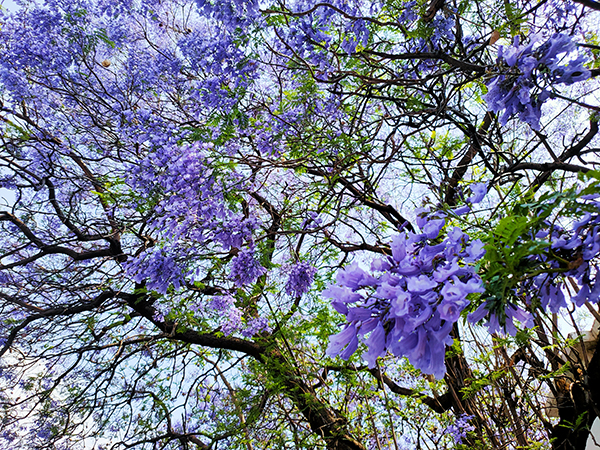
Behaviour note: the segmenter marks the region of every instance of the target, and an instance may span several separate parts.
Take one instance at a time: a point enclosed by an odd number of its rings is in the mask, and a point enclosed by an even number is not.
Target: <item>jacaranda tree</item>
[[[596,351],[599,320],[600,190],[598,120],[600,59],[600,4],[592,0],[401,0],[308,2],[303,0],[41,0],[0,12],[0,381],[0,447],[8,449],[444,449],[584,449],[594,420],[600,416],[600,351]]]

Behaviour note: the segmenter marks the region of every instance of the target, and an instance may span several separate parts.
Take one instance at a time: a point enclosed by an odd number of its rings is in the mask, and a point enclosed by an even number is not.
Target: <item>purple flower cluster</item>
[[[399,25],[407,26],[418,19],[418,9],[416,0],[410,0],[405,2],[402,6],[402,13],[398,16],[397,21]]]
[[[268,332],[271,330],[268,324],[268,320],[263,317],[258,317],[247,320],[245,328],[241,332],[242,335],[246,337],[252,337],[257,334],[264,331]]]
[[[192,145],[168,145],[161,148],[160,152],[151,153],[137,168],[132,168],[130,183],[136,189],[151,198],[158,193],[162,193],[162,199],[155,209],[158,216],[151,224],[157,229],[165,230],[167,235],[173,240],[186,238],[201,244],[215,238],[224,248],[241,247],[256,225],[254,219],[242,219],[243,215],[231,211],[227,206],[225,189],[233,190],[239,182],[235,173],[221,173],[215,167],[215,162],[209,156],[213,149],[213,144],[194,144]]]
[[[244,314],[242,310],[236,306],[236,302],[234,297],[230,295],[214,296],[207,305],[198,308],[199,312],[208,312],[215,316],[219,324],[221,331],[226,335],[231,335],[239,331],[245,337],[249,338],[261,332],[270,330],[267,317],[255,317],[246,319],[244,325]]]
[[[567,307],[565,291],[569,289],[575,290],[574,294],[570,296],[570,300],[577,306],[581,306],[587,301],[597,303],[600,297],[600,279],[598,279],[598,268],[593,262],[600,252],[600,203],[597,199],[598,194],[588,196],[584,195],[578,211],[583,215],[571,225],[570,230],[566,230],[555,224],[549,223],[546,230],[542,230],[537,233],[536,238],[550,241],[550,248],[547,253],[538,256],[539,263],[543,264],[552,270],[536,276],[523,288],[530,303],[532,294],[539,298],[543,310],[548,309],[552,312],[556,312],[562,307]]]
[[[587,59],[582,54],[574,58],[570,57],[577,47],[569,35],[562,34],[555,34],[541,45],[537,45],[537,40],[534,36],[528,44],[520,45],[519,37],[515,37],[512,46],[508,47],[500,46],[498,50],[498,64],[501,68],[501,73],[492,79],[488,86],[488,92],[485,97],[489,109],[494,112],[505,111],[500,120],[501,125],[505,125],[511,116],[518,115],[521,120],[527,123],[534,129],[540,130],[541,105],[548,99],[552,97],[552,90],[555,85],[562,84],[569,85],[589,78],[591,72],[583,66]]]
[[[453,342],[450,332],[464,310],[470,303],[469,294],[484,292],[482,281],[475,271],[474,264],[486,253],[480,240],[470,241],[469,237],[457,227],[451,227],[443,240],[440,232],[447,224],[446,215],[442,212],[429,213],[422,209],[416,221],[422,233],[405,231],[395,237],[391,244],[391,256],[375,260],[369,274],[356,263],[337,273],[337,285],[331,286],[322,294],[332,299],[334,308],[346,316],[348,323],[343,331],[331,337],[327,352],[329,356],[339,355],[346,360],[358,349],[359,340],[367,345],[368,351],[364,356],[370,367],[374,367],[378,357],[384,355],[387,350],[399,357],[406,356],[414,367],[440,378],[445,374],[445,347]]]
[[[246,30],[248,26],[260,18],[259,2],[255,0],[222,0],[215,2],[204,0],[196,0],[199,10],[202,10],[207,17],[211,17],[228,29],[228,30],[242,32]]]
[[[316,268],[306,262],[299,262],[291,268],[288,280],[285,287],[286,294],[292,297],[300,297],[308,291],[316,273]]]
[[[250,284],[266,272],[266,270],[255,257],[255,251],[253,248],[249,248],[238,253],[231,262],[230,278],[234,281],[237,286],[242,286]]]
[[[298,14],[294,21],[286,21],[286,26],[279,29],[280,35],[285,36],[285,45],[280,46],[280,51],[291,56],[295,55],[308,61],[318,69],[317,78],[325,80],[334,69],[328,50],[341,51],[350,56],[356,52],[358,48],[367,46],[371,35],[369,28],[369,22],[363,18],[370,13],[374,13],[378,3],[365,3],[336,0],[315,6],[314,2],[303,0],[295,3],[291,10]]]
[[[444,434],[449,434],[454,440],[458,445],[462,444],[462,440],[466,437],[468,433],[475,430],[475,427],[468,422],[474,418],[474,416],[463,414],[456,420],[455,424],[449,426],[444,430]]]
[[[340,46],[348,55],[355,53],[357,46],[360,45],[364,47],[367,45],[370,33],[366,25],[366,21],[361,19],[360,19],[353,22],[347,29],[348,33],[347,37],[343,41]]]
[[[534,324],[532,315],[517,305],[510,303],[505,305],[496,303],[492,301],[487,301],[482,304],[473,312],[469,314],[468,319],[470,323],[477,323],[487,317],[485,325],[488,329],[489,333],[504,332],[504,331],[512,336],[516,336],[517,330],[514,320],[518,320],[524,327],[531,328]]]
[[[164,295],[172,284],[177,291],[184,282],[184,273],[181,266],[177,263],[173,257],[169,256],[161,249],[155,249],[144,253],[138,258],[126,265],[126,272],[138,283],[140,283],[147,278],[146,288],[151,289]]]
[[[234,297],[230,295],[224,295],[222,296],[216,296],[211,299],[207,306],[208,311],[212,312],[217,318],[221,331],[226,335],[231,335],[237,331],[242,327],[242,320],[243,312],[236,306]]]
[[[237,188],[244,187],[236,173],[219,171],[216,163],[208,156],[213,149],[213,144],[165,145],[160,152],[152,153],[137,167],[132,169],[130,183],[135,190],[148,198],[156,197],[160,192],[161,199],[154,208],[156,215],[149,223],[163,241],[161,250],[150,250],[127,262],[127,271],[138,282],[148,278],[148,287],[163,294],[171,283],[178,289],[186,276],[192,276],[194,272],[194,254],[204,247],[219,244],[223,249],[242,248],[249,242],[258,224],[256,219],[235,211],[228,205],[226,189],[231,193]],[[266,271],[254,258],[254,248],[248,248],[237,255],[231,262],[231,278],[239,286],[251,283]]]
[[[512,291],[512,298],[524,301],[529,309],[539,308],[556,314],[562,308],[568,307],[568,299],[578,307],[589,301],[597,303],[600,297],[600,281],[598,277],[598,268],[594,261],[600,252],[600,202],[596,200],[600,195],[592,194],[581,196],[571,208],[578,217],[567,230],[550,220],[544,220],[539,228],[526,238],[546,245],[545,250],[528,256],[523,264],[528,266],[527,273]],[[469,315],[468,319],[472,324],[487,318],[486,325],[490,333],[504,331],[514,336],[517,331],[514,321],[518,321],[527,328],[534,325],[532,315],[514,302],[492,296]]]

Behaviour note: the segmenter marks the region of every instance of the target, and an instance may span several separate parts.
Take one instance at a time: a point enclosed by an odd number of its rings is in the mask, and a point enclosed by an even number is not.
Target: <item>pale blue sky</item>
[[[0,0],[0,4],[9,10],[15,10],[17,7],[13,0]]]

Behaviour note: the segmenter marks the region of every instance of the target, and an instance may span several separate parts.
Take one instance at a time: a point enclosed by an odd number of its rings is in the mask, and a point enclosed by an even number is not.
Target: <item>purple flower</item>
[[[432,208],[428,207],[424,207],[422,208],[418,208],[415,210],[416,222],[417,226],[422,230],[429,220],[428,216]]]
[[[506,317],[506,322],[505,327],[508,333],[514,336],[516,333],[516,329],[514,325],[513,320],[518,320],[521,324],[527,328],[530,328],[534,326],[533,318],[531,314],[518,306],[513,304],[508,304],[505,311]]]
[[[571,298],[572,302],[578,307],[582,306],[589,299],[590,295],[590,287],[586,284],[584,284],[584,285],[580,287],[579,291],[576,295]]]
[[[358,346],[358,342],[356,326],[354,324],[350,324],[343,330],[337,334],[330,336],[330,342],[326,352],[327,356],[333,357],[341,353],[343,348],[348,346],[343,354],[348,356],[343,359],[348,359],[350,355],[355,352]]]
[[[361,322],[371,318],[372,310],[367,308],[361,307],[355,307],[353,308],[348,308],[347,319],[350,322]]]
[[[364,298],[358,293],[353,292],[353,291],[346,287],[332,285],[322,292],[322,296],[332,299],[336,302],[349,303],[354,303],[359,301]]]
[[[422,228],[424,233],[428,239],[433,239],[437,238],[441,230],[444,226],[446,222],[444,219],[438,219],[436,220],[432,220],[428,221],[426,225]]]
[[[371,270],[375,272],[384,272],[390,269],[391,268],[391,264],[390,263],[387,259],[377,258],[372,261],[371,266]],[[392,252],[393,250],[393,244],[392,246]]]
[[[365,286],[372,286],[378,281],[373,277],[365,272],[362,268],[359,267],[358,263],[354,263],[339,272],[338,273],[336,279],[340,285],[348,287],[353,290],[357,290]]]
[[[263,317],[259,317],[250,319],[247,323],[245,328],[241,332],[243,336],[247,337],[251,337],[263,331],[270,331],[270,328],[268,324],[268,320]]]
[[[397,235],[392,238],[391,247],[393,257],[396,262],[402,261],[406,256],[406,234],[402,233]]]
[[[438,310],[442,319],[451,322],[457,322],[463,309],[468,305],[468,301],[450,301],[444,300],[439,306]]]
[[[293,297],[300,297],[308,291],[315,275],[317,269],[306,262],[300,262],[292,267],[288,280],[285,287],[286,294]]]
[[[371,333],[369,337],[365,342],[369,349],[368,352],[364,355],[364,359],[367,361],[369,368],[373,368],[376,366],[376,362],[377,358],[383,354],[385,350],[386,337],[386,333],[381,322],[378,322],[376,327]]]
[[[232,306],[227,313],[226,318],[224,322],[221,326],[221,330],[223,334],[227,336],[232,334],[240,329],[242,325],[242,320],[243,314],[241,310],[234,306]]]
[[[477,183],[470,185],[470,187],[472,194],[466,201],[472,204],[476,204],[482,201],[487,193],[487,184],[483,183]]]
[[[465,262],[470,263],[474,263],[479,261],[485,254],[485,247],[484,249],[485,244],[480,240],[476,239],[467,247],[466,252],[466,256],[464,259]]]
[[[463,215],[471,211],[471,207],[468,205],[464,205],[462,206],[457,208],[453,210],[454,213],[459,216]]]
[[[391,315],[399,318],[405,316],[409,311],[409,309],[411,298],[410,294],[401,291],[390,303],[390,313]]]
[[[441,283],[445,281],[452,276],[460,272],[462,268],[458,264],[458,260],[454,260],[442,267],[438,267],[433,274],[433,278],[436,282]]]
[[[428,291],[436,287],[438,283],[425,275],[420,275],[417,277],[407,277],[407,289],[412,293],[420,294]]]
[[[253,283],[257,278],[263,275],[266,271],[255,258],[255,252],[253,248],[250,248],[239,253],[235,256],[231,262],[230,278],[234,281],[237,286],[242,286]]]

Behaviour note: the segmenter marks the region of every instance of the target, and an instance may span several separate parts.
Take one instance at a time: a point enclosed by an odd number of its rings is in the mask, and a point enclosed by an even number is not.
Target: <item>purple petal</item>
[[[487,193],[487,185],[484,183],[474,183],[470,187],[472,194],[466,201],[472,204],[476,204],[480,202],[484,198]]]
[[[435,288],[438,284],[437,282],[431,279],[425,275],[421,275],[417,277],[409,277],[407,281],[407,289],[412,293],[420,294]]]
[[[357,337],[356,326],[353,324],[349,324],[346,328],[339,333],[334,335],[330,336],[330,342],[328,347],[326,351],[327,356],[333,357],[339,354],[344,347]]]
[[[383,354],[385,349],[386,333],[380,321],[377,326],[371,333],[369,337],[365,342],[369,349],[367,353],[363,357],[368,364],[369,368],[373,368],[376,366],[376,362],[377,358]]]
[[[438,219],[436,220],[432,220],[428,221],[426,225],[422,228],[424,233],[428,239],[434,239],[438,237],[441,230],[445,225],[446,222],[445,219]]]

